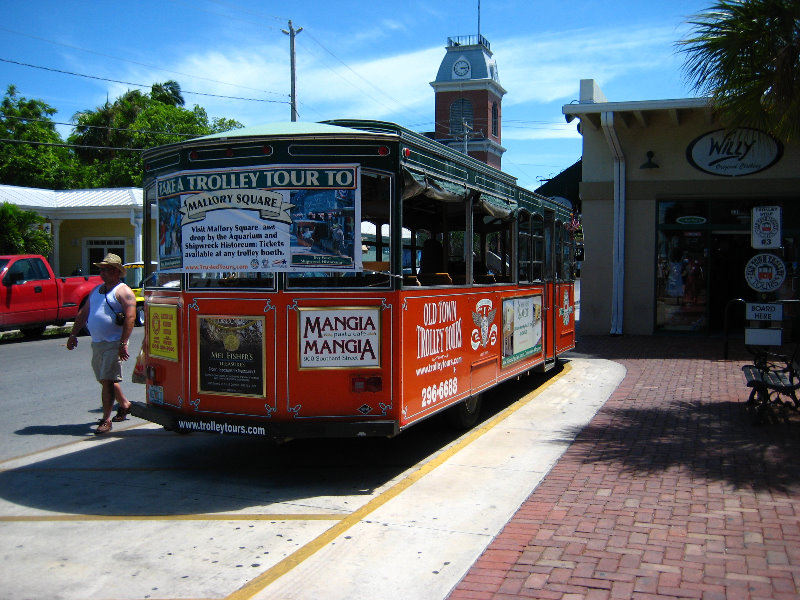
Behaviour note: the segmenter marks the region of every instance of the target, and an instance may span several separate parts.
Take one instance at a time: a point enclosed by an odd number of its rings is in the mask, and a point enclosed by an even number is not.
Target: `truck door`
[[[3,280],[3,312],[6,316],[7,323],[30,323],[46,321],[54,318],[57,310],[57,298],[54,281],[40,259],[36,258],[21,258],[14,262],[9,268]]]

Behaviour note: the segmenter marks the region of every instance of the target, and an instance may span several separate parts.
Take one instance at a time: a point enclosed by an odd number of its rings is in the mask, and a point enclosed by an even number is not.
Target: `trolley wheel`
[[[481,394],[475,394],[454,406],[448,409],[445,413],[446,420],[451,427],[460,430],[464,430],[472,428],[477,422],[480,415],[481,403]]]

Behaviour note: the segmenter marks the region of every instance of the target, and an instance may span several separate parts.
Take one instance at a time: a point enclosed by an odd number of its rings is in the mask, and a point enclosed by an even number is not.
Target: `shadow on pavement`
[[[585,463],[618,463],[624,472],[643,475],[689,467],[695,476],[758,490],[782,491],[800,484],[800,415],[788,410],[786,421],[757,427],[744,404],[749,392],[741,372],[741,365],[752,359],[741,342],[733,346],[728,361],[722,359],[721,351],[723,340],[719,338],[636,336],[604,337],[592,336],[584,339],[574,354],[620,361],[628,370],[625,380],[588,426],[579,431],[564,432],[566,437],[575,434],[575,448]]]
[[[586,462],[619,463],[625,472],[643,475],[668,471],[675,467],[689,467],[697,477],[727,482],[737,487],[748,487],[761,490],[785,490],[800,484],[800,464],[796,459],[800,450],[800,423],[795,419],[776,425],[753,427],[742,403],[730,402],[707,404],[681,402],[667,408],[641,409],[604,409],[606,419],[600,422],[594,421],[580,432],[574,442],[581,449]]]
[[[0,472],[0,499],[25,507],[60,513],[139,516],[218,513],[250,509],[266,513],[302,510],[330,512],[330,504],[347,513],[362,502],[354,498],[372,494],[408,469],[443,449],[465,432],[446,427],[443,419],[435,416],[412,427],[395,438],[297,440],[278,445],[257,439],[194,433],[183,435],[150,428],[116,429],[104,436],[89,436],[94,424],[74,424],[27,427],[16,432],[21,435],[73,435],[87,438],[76,450],[63,455]],[[546,379],[538,375],[505,384],[484,394],[484,421],[515,402]]]

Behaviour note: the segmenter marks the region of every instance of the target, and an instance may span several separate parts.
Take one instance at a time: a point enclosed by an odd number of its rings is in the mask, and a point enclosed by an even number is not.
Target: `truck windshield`
[[[0,259],[0,271],[2,271],[8,263],[9,261],[9,259]]]

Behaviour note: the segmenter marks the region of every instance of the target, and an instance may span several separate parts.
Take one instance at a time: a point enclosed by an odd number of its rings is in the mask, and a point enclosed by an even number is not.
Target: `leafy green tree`
[[[159,102],[173,106],[184,106],[185,102],[181,90],[180,86],[175,80],[170,80],[164,83],[156,83],[151,86],[151,98]]]
[[[162,84],[154,84],[149,95],[136,90],[126,92],[112,103],[108,102],[93,111],[89,110],[76,114],[73,118],[75,129],[69,139],[71,143],[89,147],[76,149],[76,153],[84,167],[83,187],[117,187],[140,186],[142,179],[141,149],[177,142],[190,137],[195,137],[242,127],[242,123],[229,119],[214,119],[210,123],[206,111],[197,105],[192,110],[185,108],[179,85],[172,80]]]
[[[45,218],[32,211],[24,210],[13,204],[5,202],[0,205],[0,254],[40,254],[46,256],[51,252],[53,244],[52,237],[38,226],[45,222]]]
[[[64,142],[50,117],[55,114],[56,110],[40,100],[28,99],[18,95],[15,86],[9,85],[0,107],[0,138],[13,141],[0,143],[0,180],[3,184],[51,189],[61,189],[73,187],[78,178],[77,173],[77,164],[73,155],[67,147],[56,145]]]
[[[692,18],[690,22],[694,27],[691,35],[678,43],[679,50],[687,55],[684,70],[697,92],[712,96],[715,109],[728,126],[747,125],[763,129],[787,142],[800,136],[800,2],[796,0],[718,0],[711,7]]]
[[[96,160],[107,161],[113,158],[120,152],[128,152],[130,135],[127,130],[138,115],[153,101],[139,90],[129,90],[112,103],[108,102],[94,110],[88,110],[76,113],[72,118],[75,125],[73,133],[69,138],[70,143],[77,144],[76,153],[82,163],[87,164]]]

